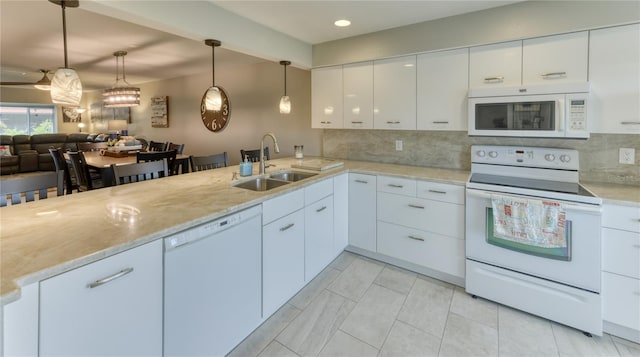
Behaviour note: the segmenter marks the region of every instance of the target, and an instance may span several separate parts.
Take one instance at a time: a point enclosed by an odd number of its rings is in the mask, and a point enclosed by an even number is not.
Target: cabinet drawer
[[[465,263],[464,241],[460,239],[444,236],[410,228],[378,221],[378,240],[377,244],[378,252],[383,254],[416,264],[463,278],[465,274]]]
[[[464,186],[453,185],[426,181],[417,181],[417,197],[458,204],[464,204],[465,200],[465,190]]]
[[[602,266],[602,270],[638,279],[640,279],[640,233],[630,232],[607,228],[603,228],[602,233],[603,250],[602,255],[603,259]]]
[[[640,330],[640,280],[625,277],[605,272],[602,275],[603,319],[607,321],[633,329]]]
[[[625,230],[635,232],[640,232],[640,207],[623,206],[607,204],[603,204],[603,208],[602,223],[604,227],[607,227]]]
[[[464,238],[464,206],[460,205],[397,195],[380,192],[378,195],[378,203],[377,216],[379,220],[452,237],[460,238]]]
[[[277,219],[300,209],[304,207],[304,203],[305,195],[304,190],[298,190],[281,195],[267,201],[263,202],[263,226]]]
[[[414,197],[416,196],[416,180],[412,179],[400,178],[396,177],[384,176],[378,176],[377,181],[377,192],[385,192],[399,194]]]
[[[308,205],[332,194],[333,194],[333,183],[332,179],[328,179],[323,181],[319,182],[307,187],[304,189],[305,201],[305,205]]]

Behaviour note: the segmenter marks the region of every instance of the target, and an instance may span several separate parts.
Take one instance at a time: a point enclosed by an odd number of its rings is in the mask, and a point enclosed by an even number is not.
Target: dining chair
[[[117,166],[114,164],[111,165],[114,175],[115,185],[120,185],[143,181],[165,177],[169,175],[167,159],[165,158],[158,161],[141,162],[133,164]]]
[[[168,142],[156,142],[152,140],[151,140],[147,148],[147,151],[167,151],[169,144]]]
[[[259,162],[260,160],[260,149],[252,150],[244,150],[240,149],[241,155],[241,162],[244,162],[245,158],[246,156],[250,162]],[[266,158],[266,160],[270,160],[269,148],[265,146],[264,150],[264,154]]]
[[[75,173],[71,176],[71,171],[64,156],[63,152],[61,148],[49,148],[49,151],[53,159],[54,164],[57,171],[62,171],[63,175],[64,185],[66,189],[66,194],[71,194],[74,189],[78,190],[80,193]]]
[[[145,152],[138,152],[135,160],[139,163],[144,162],[157,161],[165,159],[167,160],[169,175],[177,174],[176,162],[176,158],[177,154],[175,150],[170,151]]]
[[[92,174],[88,166],[83,152],[79,151],[77,152],[67,152],[67,156],[68,155],[75,173],[79,192],[87,191],[95,189],[104,187],[104,184],[101,178],[96,174]]]
[[[78,148],[78,151],[84,151],[82,152],[93,151],[100,151],[101,149],[105,149],[109,148],[106,142],[81,142],[77,144]]]
[[[3,180],[0,183],[0,207],[7,206],[9,201],[12,205],[21,204],[24,195],[24,202],[29,202],[42,199],[47,199],[50,188],[55,188],[58,197],[64,194],[64,183],[63,171],[57,171],[55,172],[48,172],[44,174]]]
[[[168,145],[167,151],[176,150],[176,153],[179,155],[183,154],[185,144],[175,144],[170,142]]]
[[[192,172],[202,171],[212,169],[220,168],[229,166],[227,151],[222,153],[206,156],[195,156],[191,155],[189,158],[190,163]]]

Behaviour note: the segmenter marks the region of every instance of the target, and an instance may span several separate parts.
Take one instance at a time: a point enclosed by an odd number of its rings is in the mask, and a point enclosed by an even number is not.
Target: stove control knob
[[[555,159],[555,155],[551,154],[547,154],[544,156],[545,160],[550,161],[554,161]]]
[[[486,152],[483,150],[478,150],[476,153],[477,156],[480,157],[484,157],[486,156]]]
[[[560,159],[563,163],[567,163],[571,161],[571,157],[568,155],[562,155],[561,154]]]
[[[498,152],[494,151],[491,151],[488,153],[489,157],[494,158],[496,158],[498,156]]]

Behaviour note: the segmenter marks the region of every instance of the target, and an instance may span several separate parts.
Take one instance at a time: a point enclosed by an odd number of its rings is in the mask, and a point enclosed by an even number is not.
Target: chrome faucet
[[[265,133],[262,138],[261,140],[260,157],[260,174],[264,174],[265,172],[265,165],[264,144],[264,139],[268,136],[272,138],[274,143],[275,150],[276,154],[280,152],[278,145],[277,140],[274,134],[272,133]]]

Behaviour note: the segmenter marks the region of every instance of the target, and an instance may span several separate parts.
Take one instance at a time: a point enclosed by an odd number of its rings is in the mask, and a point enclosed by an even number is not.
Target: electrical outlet
[[[633,148],[620,148],[619,151],[619,163],[622,164],[635,164],[635,149]]]
[[[403,141],[401,140],[396,140],[395,143],[395,147],[396,151],[403,151]]]

